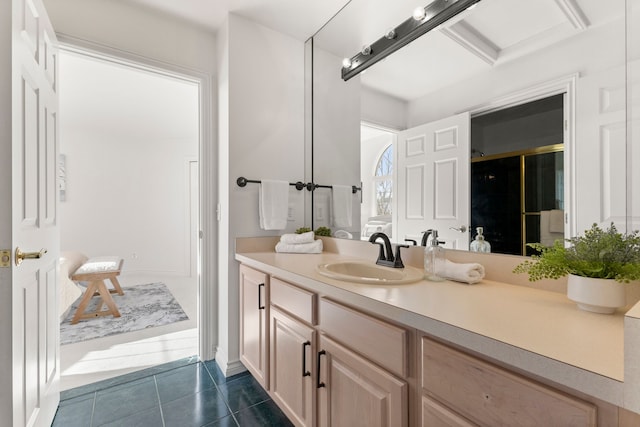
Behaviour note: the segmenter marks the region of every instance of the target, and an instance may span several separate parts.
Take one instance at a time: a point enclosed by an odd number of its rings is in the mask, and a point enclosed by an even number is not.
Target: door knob
[[[15,254],[15,262],[16,266],[19,266],[23,260],[28,259],[39,259],[43,257],[47,253],[47,249],[42,249],[38,252],[22,252],[19,247],[16,247]]]
[[[448,227],[452,230],[457,231],[461,233],[463,233],[467,231],[467,227],[464,225],[463,225],[458,228],[454,227]]]

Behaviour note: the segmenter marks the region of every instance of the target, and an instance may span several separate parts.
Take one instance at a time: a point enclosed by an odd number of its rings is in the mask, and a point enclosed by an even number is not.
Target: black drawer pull
[[[310,341],[307,341],[302,344],[302,377],[311,376],[311,372],[307,370],[306,365],[306,347],[311,345]]]
[[[262,302],[262,295],[261,288],[264,288],[265,284],[264,283],[260,283],[258,286],[258,309],[260,310],[265,309],[265,307]]]
[[[320,381],[321,372],[320,365],[321,367],[320,360],[321,356],[326,354],[326,350],[321,350],[317,355],[317,373],[316,384],[317,388],[321,388],[325,387],[325,383]]]

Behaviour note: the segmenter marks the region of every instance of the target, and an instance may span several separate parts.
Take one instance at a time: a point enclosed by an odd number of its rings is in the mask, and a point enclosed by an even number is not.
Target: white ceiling
[[[400,99],[408,101],[425,95],[440,87],[447,86],[512,60],[542,49],[594,26],[610,21],[624,9],[624,0],[481,0],[476,6],[408,45],[392,55],[393,60],[380,62],[362,75],[363,84]],[[394,27],[409,17],[415,8],[429,4],[432,0],[153,0],[120,0],[173,15],[215,32],[230,12],[304,41],[321,29],[315,37],[315,46],[331,52],[340,58],[352,56],[364,46],[378,39],[386,29]],[[403,64],[403,78],[397,78],[398,63]]]
[[[300,40],[306,40],[322,27],[328,20],[346,4],[348,0],[123,0],[123,1],[137,4],[176,16],[213,31],[218,29],[226,17],[228,13],[234,13],[247,18],[267,27],[292,36]]]

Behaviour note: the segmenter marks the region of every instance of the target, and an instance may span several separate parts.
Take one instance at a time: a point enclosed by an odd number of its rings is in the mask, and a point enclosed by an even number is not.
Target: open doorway
[[[564,240],[565,183],[564,158],[565,107],[564,92],[472,117],[471,122],[471,230],[481,227],[494,252],[517,255],[531,255],[536,252],[526,245],[539,242],[545,246],[552,246],[555,240]]]
[[[198,234],[199,191],[198,183],[200,123],[198,82],[145,67],[74,50],[60,51],[60,150],[64,173],[64,199],[59,202],[61,225],[61,251],[81,253],[89,257],[117,255],[125,260],[119,282],[127,295],[127,288],[161,283],[188,318],[158,326],[124,330],[98,338],[63,344],[61,348],[61,389],[68,389],[167,362],[198,355],[198,297],[200,271],[199,267]],[[75,327],[86,327],[81,320]]]
[[[360,236],[360,240],[368,240],[371,235],[376,232],[383,232],[392,238],[392,217],[394,178],[394,148],[396,141],[396,132],[391,130],[362,122],[361,127],[361,162],[360,166],[362,187],[363,189],[362,196],[360,225],[362,224]]]

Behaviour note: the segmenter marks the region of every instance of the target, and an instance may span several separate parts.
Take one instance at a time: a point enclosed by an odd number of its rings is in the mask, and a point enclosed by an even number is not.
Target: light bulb
[[[342,66],[347,69],[351,68],[352,64],[352,62],[350,58],[344,58],[342,62]]]
[[[422,20],[424,19],[426,15],[426,11],[424,7],[418,7],[420,8],[416,8],[413,13],[413,18],[418,21]]]
[[[364,45],[361,51],[362,55],[368,56],[369,55],[372,53],[372,49],[370,45]]]
[[[396,38],[396,33],[394,29],[389,29],[385,32],[384,37],[387,39],[391,40]]]

